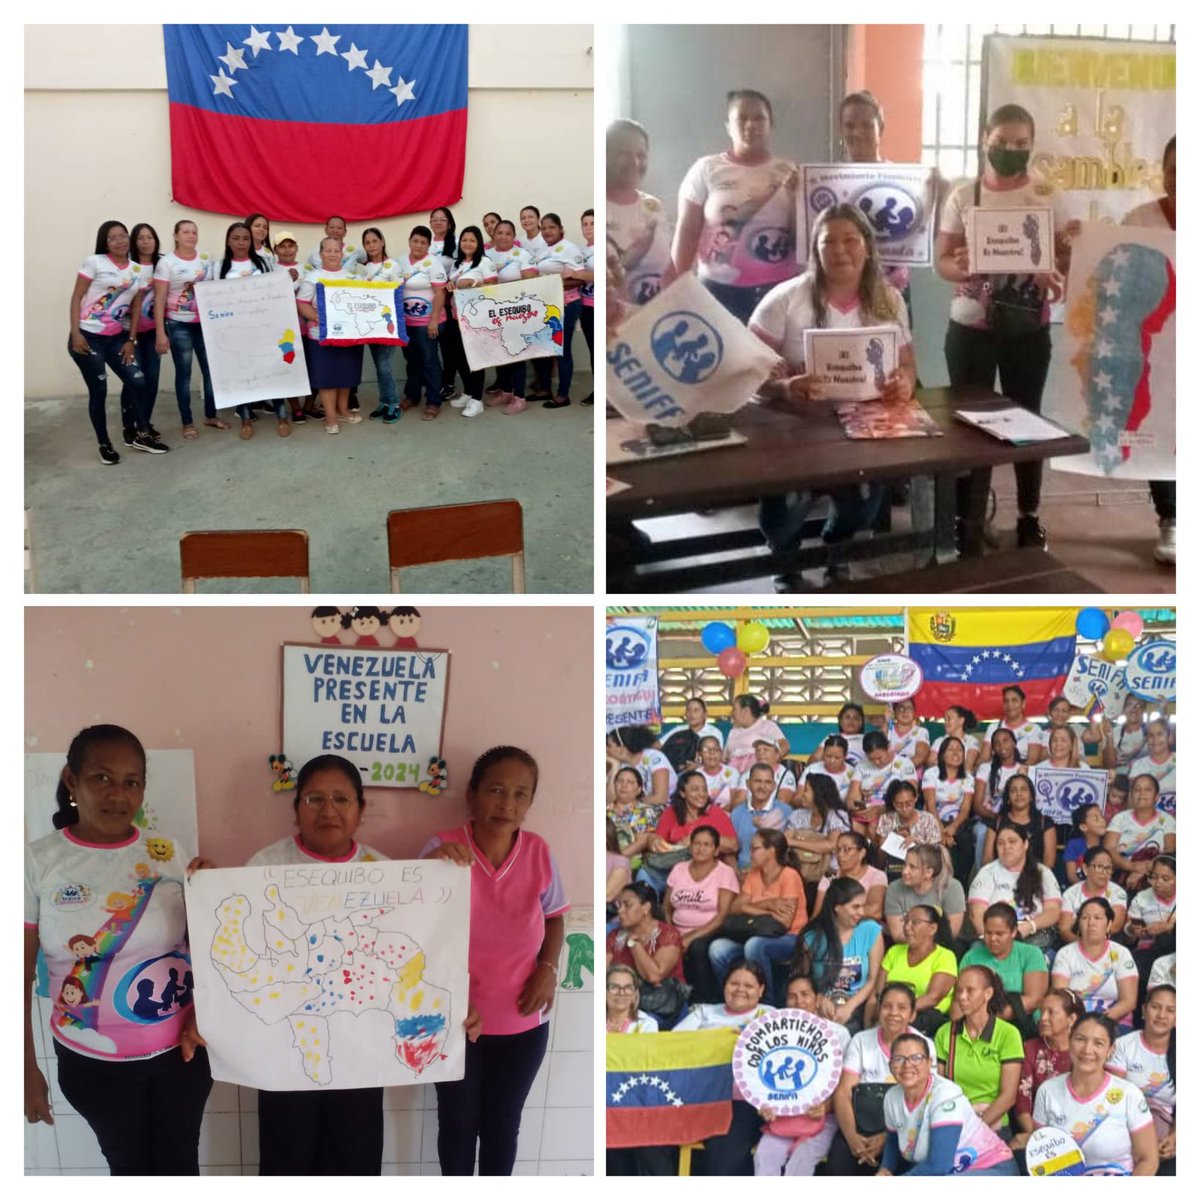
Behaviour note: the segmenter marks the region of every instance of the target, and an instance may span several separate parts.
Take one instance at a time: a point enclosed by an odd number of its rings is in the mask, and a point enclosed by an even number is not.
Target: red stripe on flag
[[[188,105],[170,104],[173,201],[203,211],[238,214],[263,211],[273,223],[293,222],[323,225],[330,214],[340,214],[349,221],[368,221],[406,213],[425,213],[434,207],[461,201],[465,162],[467,114],[466,108],[419,119],[374,125],[310,124],[208,113]]]
[[[728,1133],[732,1118],[731,1100],[699,1104],[687,1104],[680,1108],[667,1105],[648,1108],[606,1109],[606,1146],[612,1149],[657,1145],[677,1146]]]
[[[972,685],[959,682],[934,682],[926,681],[914,699],[918,716],[940,718],[950,705],[958,704],[970,709],[981,719],[991,719],[1003,716],[1003,691],[1007,684]],[[1062,693],[1067,678],[1064,674],[1047,679],[1035,680],[1021,680],[1019,685],[1025,693],[1027,713],[1033,718],[1045,714],[1049,701]]]
[[[1173,266],[1169,260],[1165,262],[1168,280],[1167,287],[1159,304],[1143,323],[1140,332],[1143,366],[1136,388],[1127,427],[1131,431],[1137,431],[1151,409],[1150,380],[1150,360],[1149,356],[1152,337],[1160,332],[1176,309],[1176,284]],[[1131,447],[1122,447],[1122,457],[1127,461],[1131,453]]]

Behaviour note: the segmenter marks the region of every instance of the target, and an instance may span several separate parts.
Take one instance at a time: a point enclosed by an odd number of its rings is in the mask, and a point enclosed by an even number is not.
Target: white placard
[[[298,768],[315,755],[333,753],[346,757],[360,769],[365,786],[418,787],[432,759],[440,757],[450,662],[449,651],[285,645],[283,649],[283,752]]]
[[[1125,680],[1130,692],[1141,699],[1161,702],[1175,700],[1177,685],[1177,650],[1174,642],[1160,639],[1143,644],[1131,652],[1125,668]]]
[[[661,723],[657,660],[657,617],[630,617],[612,618],[605,631],[606,695],[606,732],[626,725],[656,725]]]
[[[358,280],[318,280],[315,289],[314,305],[319,315],[319,331],[322,344],[342,345],[375,344],[398,346],[406,344],[407,337],[403,314],[403,285],[390,282]]]
[[[1077,654],[1063,689],[1063,695],[1076,707],[1087,710],[1091,706],[1098,706],[1105,717],[1115,718],[1122,712],[1125,698],[1128,694],[1124,667],[1098,656]]]
[[[195,285],[196,300],[215,397],[219,408],[258,401],[309,395],[310,390],[304,352],[301,324],[290,274],[286,270],[241,278],[200,282]]]
[[[805,329],[804,334],[805,371],[821,384],[821,399],[837,401],[873,400],[882,396],[887,380],[899,363],[899,330],[893,324],[853,329]]]
[[[562,355],[564,334],[563,317],[564,301],[561,275],[553,274],[513,282],[455,291],[454,298],[464,350],[472,371],[528,360]]]
[[[892,858],[902,861],[907,857],[908,850],[912,848],[905,840],[900,833],[893,831],[884,840],[880,847],[883,852]]]
[[[733,413],[744,406],[770,374],[779,356],[736,320],[690,273],[677,280],[647,304],[633,311],[610,341],[607,352],[608,401],[626,418],[641,424],[684,425],[701,412]]]
[[[1090,768],[1053,768],[1039,762],[1033,769],[1033,786],[1037,811],[1058,825],[1071,825],[1074,811],[1084,804],[1098,804],[1103,812],[1107,793],[1108,771]]]
[[[964,210],[964,222],[969,258],[969,274],[1045,274],[1055,270],[1053,210],[1049,208],[1014,208],[972,207]]]
[[[834,204],[848,203],[860,210],[874,230],[879,261],[887,265],[906,266],[929,266],[932,262],[935,199],[930,168],[917,164],[871,163],[804,164],[800,202],[805,208],[797,227],[804,231],[803,242],[798,244],[799,261],[804,262],[811,242],[813,224],[821,211]]]
[[[889,703],[911,698],[919,691],[923,681],[923,673],[918,663],[907,655],[895,654],[876,655],[860,668],[859,681],[866,695],[873,700]]]
[[[1055,1126],[1045,1126],[1032,1131],[1026,1147],[1026,1160],[1029,1176],[1034,1177],[1084,1175],[1086,1168],[1081,1149],[1069,1132]]]
[[[404,1085],[462,1079],[468,991],[467,961],[470,907],[470,871],[449,862],[419,861],[329,863],[205,870],[194,873],[185,891],[198,1029],[206,1041],[214,1079],[270,1090],[313,1090]]]
[[[748,1023],[739,1036],[734,1051],[732,1063],[736,1091],[756,1108],[769,1107],[779,1116],[797,1115],[824,1101],[833,1094],[842,1070],[842,1050],[832,1024],[804,1010],[784,1008],[772,1011]]]

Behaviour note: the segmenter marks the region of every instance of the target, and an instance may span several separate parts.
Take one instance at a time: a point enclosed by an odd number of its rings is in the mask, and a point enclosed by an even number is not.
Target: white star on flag
[[[247,69],[244,60],[244,50],[237,50],[227,42],[226,45],[226,54],[218,57],[220,61],[225,62],[232,75],[238,69]]]
[[[232,98],[232,87],[238,82],[225,74],[223,69],[218,76],[209,76],[214,85],[213,95],[224,95]]]
[[[1109,298],[1119,296],[1121,290],[1121,286],[1120,282],[1111,278],[1100,284]]]
[[[1103,431],[1107,431],[1114,428],[1114,421],[1106,412],[1098,418],[1095,423],[1098,430]]]
[[[1097,357],[1111,357],[1113,350],[1112,344],[1103,339],[1099,339],[1095,344],[1095,352]]]
[[[286,31],[282,32],[276,32],[276,36],[280,44],[280,51],[289,51],[298,57],[298,47],[304,38],[294,34],[293,28],[290,24]]]
[[[1104,406],[1112,411],[1116,411],[1120,409],[1122,405],[1122,401],[1120,397],[1114,394],[1111,394],[1104,398]]]
[[[1111,325],[1115,323],[1117,319],[1117,313],[1112,309],[1107,307],[1100,310],[1099,315],[1101,322],[1105,325]]]
[[[382,66],[377,58],[373,68],[365,73],[372,79],[372,90],[376,89],[380,86],[390,85],[390,76],[392,68]]]
[[[972,657],[972,663],[977,664],[981,661],[980,656],[977,655]]]
[[[1112,377],[1107,373],[1101,372],[1093,377],[1093,382],[1098,390],[1105,391],[1109,390],[1112,385]]]
[[[413,91],[415,80],[411,82],[405,82],[401,76],[400,81],[396,87],[387,89],[396,96],[398,107],[407,100],[415,99]]]
[[[351,72],[358,67],[366,70],[366,64],[365,59],[366,51],[358,49],[352,41],[350,50],[339,55],[348,62],[348,67]]]
[[[329,34],[327,27],[323,26],[321,34],[310,36],[309,40],[313,40],[317,47],[317,56],[326,53],[336,55],[336,44],[340,39],[340,35],[335,36]]]
[[[1112,254],[1112,261],[1115,266],[1122,267],[1128,265],[1129,257],[1128,251],[1122,247],[1118,247]]]
[[[260,32],[252,25],[250,36],[246,39],[242,43],[250,47],[255,58],[260,50],[265,50],[270,51],[272,48],[269,43],[269,33],[265,32]]]

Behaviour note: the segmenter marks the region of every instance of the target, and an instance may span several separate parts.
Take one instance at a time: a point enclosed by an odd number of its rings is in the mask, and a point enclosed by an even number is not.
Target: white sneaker
[[[463,409],[469,404],[472,398],[464,395],[456,398],[449,401],[450,406],[456,409]]]
[[[474,398],[467,398],[464,406],[462,410],[462,416],[467,417],[475,417],[481,415],[485,412],[485,407],[481,400]],[[457,407],[457,402],[451,402]]]
[[[1176,519],[1163,519],[1160,523],[1159,538],[1154,550],[1154,559],[1158,562],[1168,564],[1176,564]]]

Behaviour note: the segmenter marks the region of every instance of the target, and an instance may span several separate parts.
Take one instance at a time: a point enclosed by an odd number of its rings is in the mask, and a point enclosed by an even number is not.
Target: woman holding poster
[[[462,826],[434,835],[420,857],[448,859],[471,870],[471,921],[469,951],[470,999],[482,1022],[481,1036],[467,1047],[465,1077],[459,1082],[436,1084],[438,1103],[438,1153],[442,1175],[473,1175],[478,1150],[479,1175],[510,1175],[514,1166],[523,1107],[548,1046],[548,1014],[554,999],[567,903],[563,884],[549,846],[538,836],[521,829],[537,791],[538,765],[529,753],[511,745],[490,749],[475,762],[466,790],[469,819]]]
[[[189,985],[184,991],[175,980],[191,981],[184,899],[185,878],[199,867],[213,865],[189,856],[173,837],[149,835],[134,823],[146,793],[146,752],[128,729],[101,724],[82,731],[72,740],[58,786],[55,832],[25,847],[25,1115],[28,1122],[54,1124],[49,1087],[37,1064],[33,1024],[33,991],[41,952],[54,1004],[50,1024],[61,1094],[91,1127],[113,1175],[199,1175],[198,1150],[201,1121],[212,1082],[204,1043],[197,1033]]]
[[[1050,300],[1061,295],[1070,255],[1070,235],[1079,222],[1064,225],[1059,202],[1052,186],[1034,181],[1027,172],[1035,137],[1034,118],[1020,105],[1008,104],[995,109],[986,122],[982,145],[985,167],[978,181],[963,183],[951,191],[942,212],[935,250],[938,274],[955,285],[944,349],[952,387],[993,387],[998,370],[1002,394],[1028,410],[1039,413],[1051,357]],[[1030,275],[971,275],[966,213],[969,208],[1054,208],[1055,245],[1045,247],[1045,271]],[[1015,464],[1018,509],[1017,540],[1020,547],[1044,546],[1047,538],[1038,517],[1043,463],[1039,460]],[[959,519],[974,520],[968,506],[970,491],[964,483],[959,496]],[[977,550],[983,529],[963,528],[964,547]]]
[[[404,347],[406,378],[401,408],[405,411],[420,405],[422,382],[425,388],[426,406],[422,420],[433,420],[439,415],[442,398],[442,372],[437,343],[444,317],[446,275],[440,257],[430,253],[432,234],[428,227],[419,225],[413,228],[409,238],[409,255],[399,263],[404,283],[405,322],[408,341]]]
[[[451,407],[461,409],[464,417],[475,417],[484,413],[483,394],[484,371],[472,371],[466,358],[458,328],[458,316],[457,301],[453,293],[472,289],[497,282],[497,271],[484,250],[482,231],[477,226],[471,225],[464,228],[459,236],[455,255],[450,267],[447,288],[451,291],[450,312],[446,327],[457,341],[461,372],[464,383],[464,396],[450,400]]]
[[[339,418],[353,424],[361,423],[362,417],[349,409],[350,392],[361,380],[363,353],[362,345],[347,346],[322,345],[320,339],[320,317],[315,306],[316,288],[319,282],[346,280],[358,277],[356,266],[343,266],[344,245],[336,237],[328,236],[322,240],[320,248],[321,267],[303,275],[297,293],[297,308],[306,325],[305,334],[307,338],[306,357],[311,385],[317,391],[324,413],[326,434],[340,433]]]
[[[586,255],[577,245],[565,239],[561,218],[555,213],[547,213],[541,220],[541,231],[545,246],[534,256],[539,275],[556,274],[562,276],[564,308],[562,322],[562,355],[558,364],[558,395],[544,400],[542,408],[555,409],[570,406],[569,390],[573,375],[572,341],[582,305],[580,288],[583,283],[591,281],[593,273],[587,269]],[[539,391],[549,395],[552,358],[534,359],[534,369]]]
[[[485,250],[495,269],[497,282],[506,283],[538,276],[531,252],[515,243],[515,226],[512,221],[502,219],[496,222],[492,230],[493,244]],[[488,407],[504,406],[506,412],[519,413],[525,409],[526,364],[524,360],[514,363],[497,367],[497,384],[501,390],[486,401]]]
[[[392,366],[395,346],[370,342],[370,350],[375,368],[379,393],[379,405],[370,415],[371,419],[381,419],[387,425],[400,420],[399,398]],[[398,264],[388,256],[386,244],[382,231],[374,226],[363,231],[362,242],[367,261],[360,268],[362,278],[370,282],[388,282],[398,284],[402,282]]]

